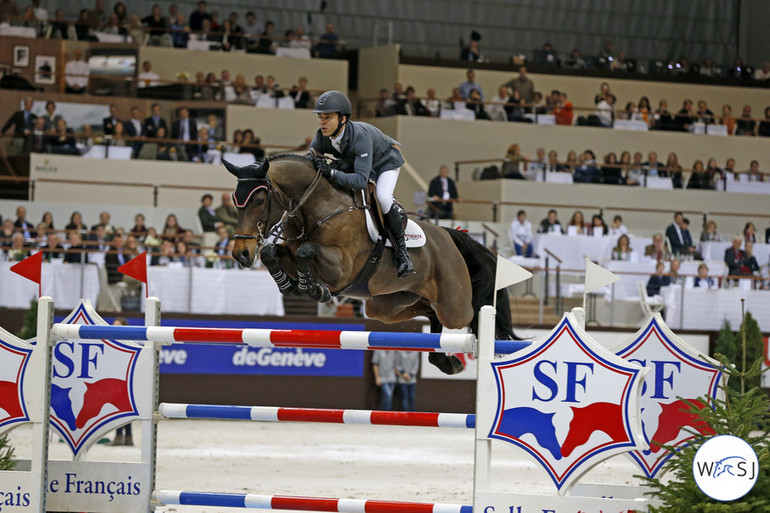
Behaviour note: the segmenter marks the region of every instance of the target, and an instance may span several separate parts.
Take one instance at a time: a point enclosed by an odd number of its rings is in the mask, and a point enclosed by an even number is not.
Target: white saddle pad
[[[405,231],[405,240],[407,248],[416,248],[424,246],[426,242],[426,237],[421,227],[409,218]],[[380,238],[376,224],[372,218],[370,210],[365,210],[366,218],[367,230],[372,241],[377,242]],[[388,239],[386,242],[386,247],[392,247],[392,242]]]

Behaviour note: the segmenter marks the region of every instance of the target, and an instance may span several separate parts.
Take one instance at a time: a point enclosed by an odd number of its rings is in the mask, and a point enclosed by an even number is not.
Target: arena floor
[[[157,488],[178,490],[294,495],[472,504],[473,454],[473,431],[459,429],[295,423],[261,423],[237,421],[170,420],[159,423]],[[495,449],[500,455],[493,461],[494,491],[555,494],[555,488],[540,466],[532,462],[518,450],[496,442]],[[638,470],[625,456],[617,456],[601,464],[587,474],[581,482],[616,484],[635,484]],[[88,454],[88,460],[138,461],[140,452],[138,444],[140,431],[138,423],[134,428],[134,447],[95,446]],[[30,452],[30,428],[20,427],[9,435],[19,458],[28,457]],[[168,512],[201,512],[237,511],[227,508],[168,506],[158,510]],[[50,459],[67,459],[72,456],[67,446],[57,440],[51,443]]]

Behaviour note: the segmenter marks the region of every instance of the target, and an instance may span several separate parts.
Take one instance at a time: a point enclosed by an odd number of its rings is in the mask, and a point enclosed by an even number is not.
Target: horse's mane
[[[265,161],[270,162],[277,160],[290,160],[307,163],[307,164],[312,166],[312,159],[306,156],[288,153],[283,153],[269,156]]]

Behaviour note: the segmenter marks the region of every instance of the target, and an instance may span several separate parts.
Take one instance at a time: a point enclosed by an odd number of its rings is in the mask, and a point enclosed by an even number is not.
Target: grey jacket
[[[337,187],[355,189],[364,189],[370,178],[376,180],[381,172],[398,169],[405,162],[398,147],[399,143],[369,123],[348,121],[343,132],[341,144],[342,151],[338,152],[333,146],[329,137],[323,136],[319,128],[311,144],[311,148],[322,154],[330,154],[337,158],[353,165],[353,172],[336,172],[331,180]]]

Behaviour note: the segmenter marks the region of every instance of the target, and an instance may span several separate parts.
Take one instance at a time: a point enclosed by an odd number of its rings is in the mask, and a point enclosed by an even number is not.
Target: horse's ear
[[[270,163],[266,160],[263,162],[259,162],[245,166],[239,167],[222,158],[222,162],[228,171],[236,177],[240,179],[249,178],[256,178],[261,179],[265,178]]]

